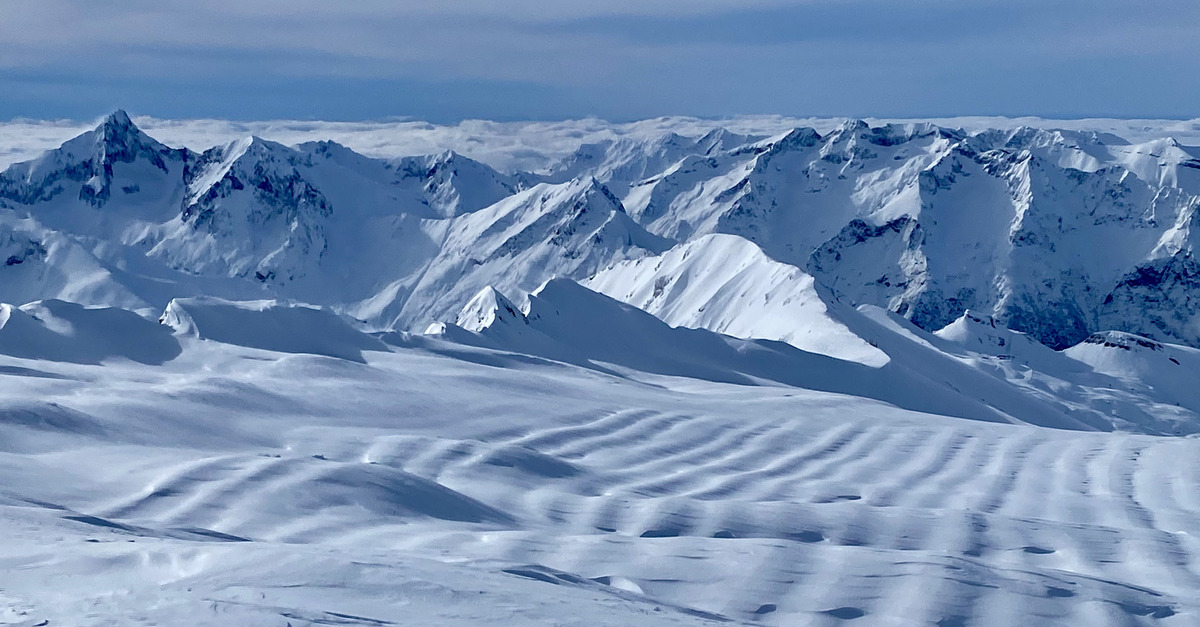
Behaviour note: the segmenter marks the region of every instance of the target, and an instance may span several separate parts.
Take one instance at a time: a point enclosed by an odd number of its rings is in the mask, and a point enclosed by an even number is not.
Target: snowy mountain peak
[[[135,127],[128,113],[123,109],[117,109],[102,119],[102,125],[111,125],[117,127]]]
[[[142,132],[124,111],[118,111],[105,118],[93,129],[65,142],[60,148],[48,151],[36,159],[14,165],[0,174],[0,199],[8,199],[23,204],[33,204],[50,200],[77,187],[78,199],[96,208],[104,206],[113,195],[113,180],[122,173],[116,171],[126,166],[133,171],[139,170],[137,163],[161,175],[168,175],[172,169],[171,163],[185,161],[186,151],[170,149]],[[127,193],[134,193],[133,187],[123,186]]]
[[[479,210],[517,192],[521,186],[515,178],[503,175],[487,165],[464,156],[452,150],[447,150],[437,154],[417,157],[406,157],[390,161],[400,178],[399,183],[408,185],[410,181],[418,184],[426,203],[441,217],[450,217]]]
[[[626,213],[625,207],[622,202],[609,188],[594,177],[589,177],[582,187],[578,197],[584,199],[599,198],[602,203],[606,203],[615,211]]]
[[[866,132],[871,132],[872,128],[865,120],[852,118],[846,120],[836,129],[830,135],[831,140],[835,140],[841,138],[854,136]]]
[[[1026,334],[1010,330],[992,316],[968,309],[957,319],[934,333],[937,337],[957,344],[970,351],[1003,359],[1015,358],[1026,362],[1043,363],[1054,352]]]
[[[463,307],[454,324],[468,331],[479,332],[498,323],[528,323],[524,314],[507,298],[489,285],[481,290]]]
[[[172,267],[194,273],[255,279],[261,283],[280,281],[287,282],[305,276],[328,247],[326,224],[334,210],[332,202],[300,171],[307,167],[307,155],[277,143],[255,137],[247,137],[206,151],[191,164],[184,178],[186,193],[178,219],[168,225],[150,253],[165,258]]]
[[[814,129],[806,127],[791,130],[780,138],[771,143],[772,152],[783,152],[809,148],[820,144],[823,140],[822,136]]]
[[[651,234],[629,216],[622,202],[610,188],[593,177],[574,182],[564,187],[548,188],[549,195],[539,201],[541,218],[523,233],[528,237],[549,226],[550,243],[555,246],[566,248],[570,256],[576,258],[592,257],[600,250],[613,250],[632,247],[657,254],[670,247],[672,241]]]
[[[85,145],[90,140],[93,150],[89,156],[93,161],[93,167],[103,168],[110,173],[114,163],[130,163],[140,158],[144,158],[164,172],[168,170],[163,158],[173,152],[169,148],[142,132],[123,110],[119,110],[103,119],[93,131],[82,135],[64,145],[64,149],[73,151],[73,143]]]
[[[157,146],[162,146],[139,129],[124,110],[118,110],[102,119],[95,131],[101,143],[107,146],[126,146],[138,144],[147,144]]]
[[[468,159],[452,149],[446,149],[444,151],[430,155],[430,161],[437,166],[443,166],[452,165],[456,162],[461,162]]]
[[[708,132],[695,142],[698,155],[709,156],[734,149],[757,140],[760,138],[746,135],[736,134],[723,127],[719,127]]]
[[[192,167],[187,181],[188,199],[184,209],[184,219],[199,215],[197,219],[203,221],[204,213],[212,208],[208,206],[220,198],[224,198],[247,189],[252,191],[261,202],[271,206],[296,205],[292,209],[299,210],[302,205],[311,205],[313,210],[326,217],[333,211],[324,195],[302,176],[296,166],[300,164],[300,155],[294,150],[277,143],[251,136],[205,152]]]

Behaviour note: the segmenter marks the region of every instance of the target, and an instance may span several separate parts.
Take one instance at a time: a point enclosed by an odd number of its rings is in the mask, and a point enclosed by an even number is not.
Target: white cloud
[[[239,122],[224,120],[167,120],[136,115],[134,121],[150,135],[168,145],[201,150],[252,135],[291,145],[310,141],[333,140],[366,155],[384,158],[438,153],[450,149],[504,170],[537,170],[577,149],[581,144],[626,137],[644,140],[671,132],[697,137],[719,126],[743,134],[775,135],[800,126],[813,127],[824,134],[843,122],[845,118],[805,118],[774,116],[741,116],[715,120],[686,117],[667,117],[617,125],[593,118],[555,122],[497,122],[467,120],[457,124],[439,125],[415,121],[366,122],[276,121]],[[1200,120],[1118,120],[1114,119],[1048,120],[1037,118],[960,117],[929,120],[942,126],[971,130],[1028,126],[1109,132],[1135,142],[1170,136],[1187,145],[1200,146]],[[30,159],[95,126],[95,122],[19,120],[0,124],[0,169],[19,161]],[[912,121],[871,118],[870,124]]]

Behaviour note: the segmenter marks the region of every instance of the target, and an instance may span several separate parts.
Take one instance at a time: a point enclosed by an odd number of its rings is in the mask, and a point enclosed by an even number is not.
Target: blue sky
[[[581,2],[576,0],[238,0],[194,0],[185,3],[156,0],[0,0],[0,118],[92,118],[118,107],[158,117],[285,118],[346,120],[412,117],[447,123],[464,118],[550,119],[592,116],[621,120],[667,115],[721,116],[764,113],[806,116],[908,117],[963,115],[1035,115],[1047,117],[1200,117],[1200,3],[1193,0],[1003,0],[685,0]]]

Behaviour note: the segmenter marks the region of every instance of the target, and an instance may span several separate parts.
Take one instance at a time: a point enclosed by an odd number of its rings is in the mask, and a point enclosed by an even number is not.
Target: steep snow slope
[[[615,261],[655,254],[669,248],[669,242],[645,231],[627,215],[619,200],[604,186],[591,179],[555,185],[541,184],[489,207],[445,222],[440,253],[426,266],[390,322],[398,329],[420,328],[450,316],[482,288],[490,285],[511,293],[527,293],[551,277],[560,276],[584,278]]]
[[[671,325],[706,329],[733,336],[779,340],[808,351],[876,366],[886,363],[887,357],[851,332],[829,315],[828,306],[818,293],[812,277],[799,268],[771,260],[753,243],[735,236],[712,234],[677,246],[659,256],[620,263],[599,272],[583,283],[589,288],[645,310]]]
[[[47,228],[31,217],[21,217],[0,209],[0,254],[4,259],[0,269],[0,300],[22,303],[45,298],[60,298],[81,303],[118,306],[152,312],[149,302],[124,279],[120,270],[107,264],[89,249],[89,243]]]
[[[1180,405],[1173,396],[1160,402],[1154,392],[1092,370],[1074,360],[1005,329],[990,329],[998,336],[1030,344],[1017,351],[1019,358],[995,352],[994,346],[966,340],[988,336],[984,322],[969,318],[954,325],[966,332],[948,329],[944,338],[924,332],[901,319],[876,308],[841,312],[839,319],[887,357],[883,366],[873,367],[803,351],[784,343],[728,337],[701,329],[674,328],[641,310],[614,300],[565,279],[553,279],[533,293],[522,311],[491,287],[481,291],[456,318],[470,329],[454,324],[432,325],[427,332],[458,343],[533,355],[614,374],[649,373],[747,385],[784,385],[877,399],[911,410],[988,421],[1019,422],[1066,429],[1135,431],[1165,434],[1200,433],[1200,402],[1190,399]]]

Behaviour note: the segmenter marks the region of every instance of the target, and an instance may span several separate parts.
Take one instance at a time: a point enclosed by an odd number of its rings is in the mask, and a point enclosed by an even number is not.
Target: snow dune
[[[378,340],[357,330],[347,321],[336,314],[318,308],[267,301],[237,302],[208,297],[172,299],[159,321],[181,334],[223,343],[288,353],[309,353],[363,362],[362,350],[384,350],[384,345]]]
[[[78,304],[52,299],[17,307],[0,303],[0,354],[26,358],[98,364],[107,359],[122,358],[146,364],[160,364],[176,357],[182,350],[170,330],[129,311],[115,308],[86,308]]]

